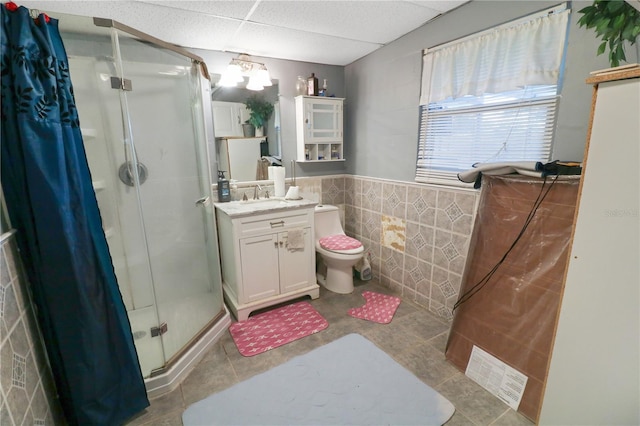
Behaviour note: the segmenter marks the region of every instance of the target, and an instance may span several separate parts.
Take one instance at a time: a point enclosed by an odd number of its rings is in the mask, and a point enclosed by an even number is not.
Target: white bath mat
[[[456,411],[450,402],[424,383],[365,338],[357,334],[350,334],[231,387],[192,405],[182,414],[184,426],[210,425],[443,425]]]

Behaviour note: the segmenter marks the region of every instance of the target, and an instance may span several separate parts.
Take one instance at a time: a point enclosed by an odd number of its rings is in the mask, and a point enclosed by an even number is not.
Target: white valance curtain
[[[423,77],[420,104],[425,105],[452,97],[456,98],[467,95],[479,96],[486,93],[495,93],[518,89],[524,86],[556,84],[560,70],[569,11],[565,10],[522,22],[499,27],[444,46],[426,50],[423,59]]]

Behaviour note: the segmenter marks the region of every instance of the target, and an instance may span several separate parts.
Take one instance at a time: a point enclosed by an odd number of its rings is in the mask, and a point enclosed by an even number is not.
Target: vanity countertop
[[[257,213],[266,213],[290,210],[315,206],[318,202],[307,199],[302,199],[296,200],[272,197],[258,200],[236,201],[221,203],[214,203],[215,207],[232,218],[250,216]]]

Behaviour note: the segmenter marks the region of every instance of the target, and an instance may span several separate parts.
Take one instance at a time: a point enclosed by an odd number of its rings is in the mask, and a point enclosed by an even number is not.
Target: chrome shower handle
[[[207,205],[210,197],[206,196],[195,201],[195,205],[197,206],[202,205]]]

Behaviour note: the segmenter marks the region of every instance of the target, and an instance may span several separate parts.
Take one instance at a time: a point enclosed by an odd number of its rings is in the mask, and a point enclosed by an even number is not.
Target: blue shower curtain
[[[17,240],[30,283],[40,325],[65,417],[70,424],[121,424],[149,405],[128,319],[113,269],[85,154],[69,73],[67,56],[58,30],[57,20],[42,15],[33,20],[28,9],[10,4],[0,6],[2,21],[1,86],[1,182],[12,226],[18,230]]]

